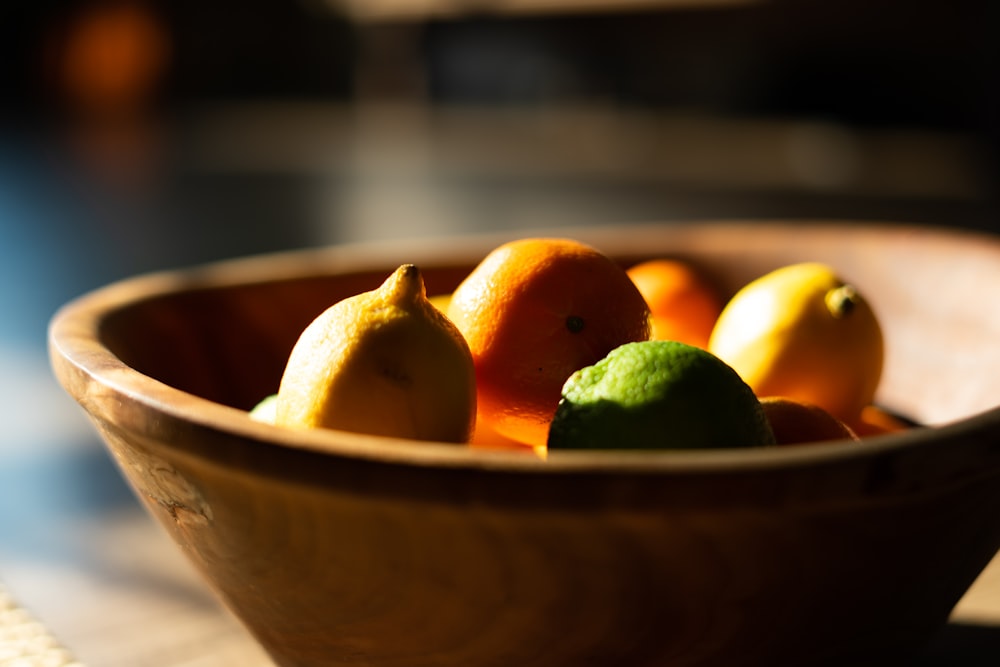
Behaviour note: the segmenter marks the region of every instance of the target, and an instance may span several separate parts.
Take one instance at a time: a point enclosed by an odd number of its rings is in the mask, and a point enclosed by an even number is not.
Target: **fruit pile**
[[[418,267],[401,265],[380,287],[333,304],[305,329],[291,353],[277,392],[252,409],[251,417],[286,427],[339,429],[384,436],[546,452],[559,449],[644,449],[750,447],[844,440],[903,429],[904,424],[873,404],[883,365],[883,337],[875,312],[856,287],[841,280],[831,267],[813,262],[785,266],[751,281],[726,302],[692,263],[663,257],[625,268],[591,246],[570,239],[530,238],[506,243],[492,250],[451,294],[428,297]]]

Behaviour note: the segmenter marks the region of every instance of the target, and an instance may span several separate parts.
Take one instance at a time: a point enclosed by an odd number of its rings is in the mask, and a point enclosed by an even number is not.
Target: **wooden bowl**
[[[771,449],[655,452],[558,452],[545,461],[520,453],[379,438],[336,431],[295,432],[252,421],[245,411],[276,388],[289,350],[304,326],[332,301],[375,286],[403,261],[422,266],[430,293],[449,291],[482,256],[507,237],[491,236],[303,251],[130,279],[78,299],[55,315],[50,332],[52,363],[62,385],[86,410],[133,489],[227,605],[280,665],[403,667],[882,664],[910,654],[938,627],[1000,546],[1000,254],[1000,239],[971,233],[881,225],[749,222],[578,229],[558,232],[590,243],[625,263],[660,255],[685,258],[703,267],[727,293],[778,265],[809,259],[829,262],[865,291],[884,324],[888,357],[879,402],[928,426],[864,441]]]

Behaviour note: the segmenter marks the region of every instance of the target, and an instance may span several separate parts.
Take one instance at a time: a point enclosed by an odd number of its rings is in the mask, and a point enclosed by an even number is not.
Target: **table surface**
[[[44,651],[48,657],[26,665],[60,664],[72,657],[88,667],[252,667],[272,664],[245,631],[219,603],[127,488],[81,411],[53,381],[44,348],[45,325],[58,305],[85,290],[134,273],[224,257],[347,240],[629,220],[776,216],[788,212],[801,216],[953,220],[976,226],[997,218],[963,177],[962,153],[950,139],[872,144],[880,160],[939,165],[935,173],[911,169],[901,181],[867,184],[860,195],[813,187],[782,162],[766,163],[785,139],[823,128],[720,124],[689,118],[618,117],[592,113],[457,115],[339,113],[320,108],[271,108],[208,112],[187,142],[186,170],[164,175],[170,166],[157,149],[158,135],[139,135],[110,153],[89,154],[87,187],[62,179],[64,190],[106,191],[104,200],[58,197],[42,159],[0,154],[0,196],[0,222],[0,304],[16,313],[0,319],[0,404],[6,407],[0,443],[0,623],[0,664],[15,651]],[[1000,560],[994,562],[956,608],[952,621],[913,665],[923,667],[1000,665]],[[741,165],[721,159],[734,144],[749,161]],[[659,143],[673,147],[653,161],[648,147]],[[885,156],[886,145],[906,154]]]

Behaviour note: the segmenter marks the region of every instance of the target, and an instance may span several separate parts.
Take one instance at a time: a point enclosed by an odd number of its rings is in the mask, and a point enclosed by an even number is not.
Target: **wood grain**
[[[656,225],[567,231],[627,263],[652,256],[681,256],[697,262],[728,292],[779,264],[806,259],[829,261],[866,292],[885,325],[889,357],[880,401],[933,426],[847,448],[832,446],[745,451],[646,453],[566,452],[543,461],[527,455],[374,438],[337,432],[291,432],[252,422],[242,411],[274,389],[287,351],[305,323],[337,298],[371,287],[403,261],[418,263],[436,290],[450,289],[501,237],[478,237],[449,243],[331,248],[144,278],[108,288],[67,307],[52,324],[52,361],[63,386],[84,406],[132,486],[180,547],[280,665],[479,666],[872,664],[913,651],[936,629],[1000,546],[1000,351],[995,343],[1000,313],[983,305],[1000,300],[1000,241],[990,237],[904,227],[760,222],[749,224]]]

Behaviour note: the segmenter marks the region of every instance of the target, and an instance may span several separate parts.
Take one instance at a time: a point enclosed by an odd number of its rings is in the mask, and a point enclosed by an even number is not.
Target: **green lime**
[[[267,396],[251,409],[250,416],[253,420],[269,423],[274,423],[275,419],[275,414],[277,402],[277,394],[272,394]]]
[[[598,363],[575,372],[564,385],[561,399],[549,430],[548,449],[636,449],[727,448],[774,445],[774,436],[758,399],[749,387],[731,367],[712,354],[700,348],[673,341],[645,341],[619,346]]]

